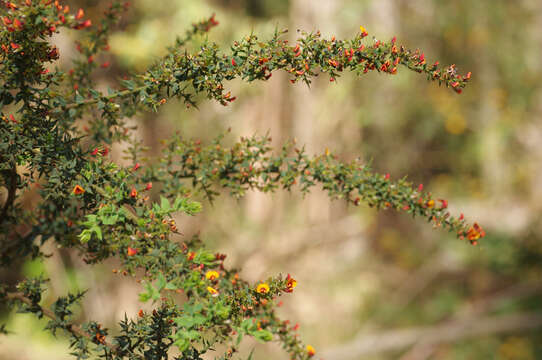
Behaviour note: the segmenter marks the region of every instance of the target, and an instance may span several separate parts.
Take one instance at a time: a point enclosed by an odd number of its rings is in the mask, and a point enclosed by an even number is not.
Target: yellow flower
[[[364,27],[360,25],[359,29],[360,27],[360,32],[362,33],[367,32],[365,28]]]
[[[427,204],[426,204],[428,208],[430,208],[434,207],[435,203],[434,200],[430,199],[432,200],[427,201]]]
[[[256,291],[261,294],[265,294],[269,292],[270,289],[268,284],[266,283],[261,283],[257,286]]]
[[[310,345],[307,345],[306,348],[308,356],[310,357],[314,356],[316,352],[314,348]]]
[[[206,272],[205,276],[207,280],[211,280],[212,281],[216,279],[220,276],[218,272],[213,270],[210,270]]]
[[[207,289],[209,293],[213,296],[218,296],[218,290],[217,290],[212,287],[208,286]]]

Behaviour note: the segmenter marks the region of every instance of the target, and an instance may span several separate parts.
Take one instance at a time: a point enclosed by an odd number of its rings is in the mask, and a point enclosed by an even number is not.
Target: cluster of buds
[[[177,230],[177,228],[176,223],[174,219],[170,219],[169,221],[165,219],[163,219],[162,222],[162,224],[167,225],[169,225],[169,230],[172,232],[176,232]]]
[[[106,146],[102,146],[104,147],[95,147],[91,153],[92,156],[96,156],[98,155],[103,156],[107,156],[109,153],[109,148]]]

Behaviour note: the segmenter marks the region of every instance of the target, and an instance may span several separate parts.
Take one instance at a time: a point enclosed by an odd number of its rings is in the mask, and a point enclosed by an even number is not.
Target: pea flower
[[[207,289],[208,292],[214,297],[218,296],[219,293],[218,290],[217,290],[212,287],[208,286]]]
[[[219,278],[219,276],[220,276],[218,272],[213,270],[210,270],[206,272],[205,276],[207,280],[211,280],[212,281]]]
[[[310,345],[307,345],[306,348],[308,356],[310,357],[314,356],[316,352],[314,348]]]
[[[288,274],[286,279],[287,281],[286,285],[286,289],[284,291],[289,293],[293,292],[293,290],[297,285],[297,281],[293,278],[292,278],[290,274]]]
[[[269,292],[270,289],[268,284],[266,283],[261,283],[257,286],[256,291],[261,294],[265,294]]]

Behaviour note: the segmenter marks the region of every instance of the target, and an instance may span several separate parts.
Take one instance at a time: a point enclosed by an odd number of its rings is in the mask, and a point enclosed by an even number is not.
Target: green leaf
[[[80,104],[84,102],[85,100],[85,98],[78,93],[80,92],[76,92],[75,99],[76,104]]]
[[[119,215],[111,215],[113,216],[109,216],[102,219],[102,223],[105,225],[114,225],[117,221],[119,217],[117,216]]]
[[[212,265],[216,262],[216,258],[215,255],[204,250],[200,250],[196,255],[194,258],[193,262],[197,264]]]
[[[160,204],[160,208],[165,211],[170,209],[170,204],[167,198],[160,196],[161,203]]]
[[[174,283],[170,282],[169,282],[165,285],[165,289],[168,290],[177,290],[178,288]]]
[[[159,292],[164,289],[164,288],[166,284],[166,280],[161,272],[158,274],[157,281],[157,291]]]
[[[182,352],[186,350],[190,346],[190,342],[186,339],[179,337],[178,337],[176,341],[175,340],[174,345],[178,347],[178,349]]]
[[[151,297],[151,295],[147,293],[140,293],[139,296],[139,301],[142,302],[147,302]]]
[[[102,234],[101,228],[100,227],[96,225],[97,226],[93,226],[90,230],[96,234],[99,240],[101,240],[103,239]]]
[[[272,340],[273,338],[273,334],[270,332],[266,330],[258,330],[256,331],[251,333],[258,341],[263,342],[267,342]]]

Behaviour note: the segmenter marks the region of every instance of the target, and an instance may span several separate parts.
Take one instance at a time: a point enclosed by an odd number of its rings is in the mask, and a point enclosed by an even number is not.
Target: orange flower
[[[130,197],[134,198],[137,197],[137,193],[138,194],[136,189],[134,188],[132,188],[130,193]]]
[[[256,291],[261,294],[265,294],[269,292],[270,289],[268,284],[266,283],[261,283],[257,285]]]
[[[106,339],[104,335],[99,333],[95,333],[97,334],[95,336],[97,341],[102,344],[105,344],[105,341]]]
[[[316,352],[314,348],[310,345],[307,345],[306,348],[308,356],[310,357],[314,356]]]
[[[292,278],[290,274],[288,274],[286,279],[287,281],[286,285],[286,289],[284,291],[289,293],[293,292],[293,290],[297,285],[297,281],[293,278]]]
[[[83,9],[79,9],[75,17],[75,19],[79,20],[83,18],[84,16],[84,11]]]
[[[132,256],[136,255],[138,251],[137,248],[128,247],[127,250],[127,256]]]
[[[80,185],[76,185],[73,190],[73,192],[75,195],[79,195],[84,193],[85,191]]]
[[[143,316],[144,318],[144,313],[142,309],[140,309],[138,313],[138,316],[142,318]]]
[[[208,286],[207,289],[208,292],[213,296],[218,296],[219,293],[218,290],[217,290],[212,287]]]
[[[467,237],[471,244],[475,245],[477,244],[477,240],[485,236],[485,231],[476,223],[474,223],[473,226],[468,229],[467,233]]]
[[[219,276],[220,276],[218,272],[213,270],[208,270],[210,271],[207,271],[205,276],[206,278],[207,279],[212,281],[219,278]]]
[[[13,22],[14,28],[18,30],[20,30],[24,27],[23,26],[22,22],[17,19],[14,19]]]

